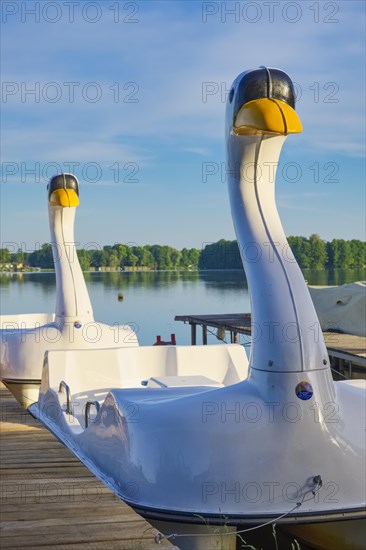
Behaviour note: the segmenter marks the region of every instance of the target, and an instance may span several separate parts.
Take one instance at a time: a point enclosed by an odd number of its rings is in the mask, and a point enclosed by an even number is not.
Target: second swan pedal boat
[[[273,173],[268,168],[277,166],[282,146],[288,134],[300,132],[302,128],[295,107],[293,83],[287,74],[278,69],[262,68],[243,72],[234,82],[229,94],[226,118],[227,156],[231,210],[251,296],[253,322],[263,336],[253,341],[248,369],[243,355],[239,356],[236,347],[210,348],[139,348],[87,351],[50,351],[46,354],[39,400],[30,410],[119,496],[151,520],[158,521],[162,531],[179,533],[173,542],[182,548],[212,548],[205,538],[196,535],[207,533],[207,525],[233,524],[240,532],[248,524],[282,523],[310,543],[322,548],[360,550],[365,547],[365,383],[358,380],[333,382],[327,352],[314,308],[302,274],[290,251],[275,204]],[[185,528],[192,535],[189,540],[182,535]]]
[[[79,204],[79,185],[76,177],[70,174],[61,174],[52,178],[48,186],[48,207],[50,231],[56,278],[56,304],[55,313],[35,314],[0,315],[0,378],[22,405],[26,408],[38,399],[45,350],[64,349],[94,349],[138,345],[137,335],[128,325],[107,325],[95,321],[92,307],[82,271],[79,262],[75,245],[74,226],[76,211]]]

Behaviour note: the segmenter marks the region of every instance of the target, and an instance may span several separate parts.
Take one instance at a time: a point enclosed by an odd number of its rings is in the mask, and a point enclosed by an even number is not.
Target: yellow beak
[[[75,207],[79,205],[79,198],[76,192],[72,189],[61,188],[57,189],[51,193],[49,200],[50,205],[53,206],[71,207]]]
[[[239,135],[276,134],[287,135],[293,133],[298,133],[302,132],[302,124],[295,110],[289,105],[281,100],[269,98],[262,98],[257,100],[253,100],[243,105],[238,112],[234,122],[234,132]]]

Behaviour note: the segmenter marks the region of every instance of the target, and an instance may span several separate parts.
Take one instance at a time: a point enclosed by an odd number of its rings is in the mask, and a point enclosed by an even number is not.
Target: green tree
[[[0,248],[0,264],[6,264],[10,263],[10,254],[9,249],[5,248]]]
[[[82,271],[87,271],[90,269],[91,257],[90,253],[86,250],[82,249],[78,250],[77,249],[77,254]]]
[[[188,255],[189,263],[188,267],[192,269],[197,269],[198,267],[199,260],[200,254],[200,250],[196,249],[197,248],[192,248],[191,250],[190,248]]]
[[[158,252],[157,256],[158,262],[158,269],[165,270],[167,270],[171,268],[169,249],[169,247],[167,246],[160,246],[157,252]]]
[[[90,250],[91,258],[91,266],[95,268],[105,267],[107,265],[108,257],[108,253],[104,250],[92,250],[91,252]]]
[[[107,252],[108,255],[107,258],[107,263],[108,267],[115,268],[119,267],[120,265],[120,260],[117,252],[113,249]]]
[[[180,265],[181,256],[181,252],[179,250],[169,247],[170,249],[170,265],[171,265],[170,269],[178,269]]]
[[[217,242],[206,245],[202,251],[199,258],[199,269],[242,269],[243,267],[237,241],[227,241],[222,239]]]
[[[337,267],[339,263],[339,257],[338,240],[334,239],[332,241],[327,243],[328,264],[328,267]]]
[[[180,263],[180,267],[183,269],[197,269],[200,255],[200,251],[198,249],[194,248],[190,249],[184,248],[181,251]]]
[[[146,247],[140,246],[136,246],[132,247],[132,252],[138,259],[136,263],[137,266],[142,267],[147,267],[151,266],[154,262],[154,260],[151,253]]]
[[[146,248],[146,245],[144,248],[144,254],[142,262],[142,265],[147,267],[152,268],[154,265],[154,259],[152,254],[150,250]]]
[[[128,251],[128,247],[123,244],[117,243],[113,246],[113,250],[117,253],[119,262],[119,266],[122,267],[125,265],[125,261],[127,257]]]
[[[199,263],[199,269],[216,269],[222,267],[221,255],[217,253],[221,251],[220,244],[224,243],[224,240],[220,240],[219,242],[206,244],[201,253]]]
[[[353,265],[353,256],[351,246],[349,242],[350,241],[346,241],[342,240],[339,252],[339,260],[341,265],[338,267],[342,267],[347,268]]]
[[[350,246],[352,254],[352,262],[353,260],[352,266],[357,267],[365,267],[366,265],[366,242],[363,242],[359,240],[351,240],[350,242]]]
[[[156,269],[164,270],[165,269],[171,269],[171,263],[169,251],[169,247],[160,245],[152,245],[150,248],[150,252],[152,253],[154,260],[154,265]]]
[[[329,252],[328,254],[329,258],[328,265],[337,268],[346,268],[354,265],[354,256],[352,248],[350,242],[342,239],[333,239],[327,246]]]
[[[159,245],[145,245],[145,250],[149,253],[150,257],[150,261],[149,266],[153,269],[158,269],[157,250],[159,247]]]
[[[134,267],[137,265],[139,259],[138,256],[135,255],[133,251],[133,247],[129,248],[128,247],[128,251],[125,265],[129,266]]]
[[[30,265],[34,267],[39,267],[43,269],[50,269],[54,268],[54,262],[53,258],[52,245],[49,243],[43,243],[40,249],[30,253],[28,260]]]
[[[310,267],[317,269],[321,269],[325,267],[328,258],[327,253],[326,243],[322,240],[318,234],[312,234],[309,239],[310,251],[310,256],[311,260]]]
[[[181,267],[184,269],[188,269],[190,266],[189,250],[187,248],[183,248],[181,251],[181,255],[180,266]]]
[[[27,253],[22,250],[22,248],[18,248],[17,252],[13,253],[10,254],[10,262],[14,264],[24,263],[29,262],[30,253]]]
[[[310,249],[310,242],[304,237],[293,236],[288,237],[288,242],[294,256],[300,267],[305,268],[309,268],[311,264]]]

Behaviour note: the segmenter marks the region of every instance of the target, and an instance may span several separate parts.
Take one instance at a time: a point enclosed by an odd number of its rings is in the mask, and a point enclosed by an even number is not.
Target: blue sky
[[[298,95],[297,110],[303,123],[304,133],[287,138],[277,176],[277,202],[287,235],[321,234],[322,238],[365,238],[364,135],[365,98],[364,1],[230,2],[171,1],[119,2],[106,0],[97,2],[2,1],[2,12],[1,241],[11,248],[21,246],[28,251],[49,240],[45,182],[61,167],[66,172],[72,165],[81,185],[81,204],[77,216],[76,238],[82,247],[91,242],[101,245],[114,243],[163,244],[201,248],[206,243],[234,236],[225,181],[224,132],[225,95],[238,72],[262,65],[282,68],[292,76]]]

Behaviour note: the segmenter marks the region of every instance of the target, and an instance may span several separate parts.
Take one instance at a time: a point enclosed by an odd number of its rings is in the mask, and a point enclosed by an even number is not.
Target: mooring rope
[[[274,523],[287,516],[297,509],[300,508],[303,503],[314,499],[321,488],[323,484],[321,476],[317,474],[313,479],[314,486],[303,494],[301,500],[293,507],[288,511],[273,519],[259,525],[238,531],[235,531],[220,533],[220,536],[238,535],[261,528]],[[205,533],[199,534],[195,533],[189,534],[183,534],[173,533],[165,535],[159,531],[155,533],[154,539],[157,544],[160,544],[162,540],[174,540],[175,538],[188,537],[205,537],[209,536],[212,537],[212,533]],[[312,497],[305,498],[310,493]]]

